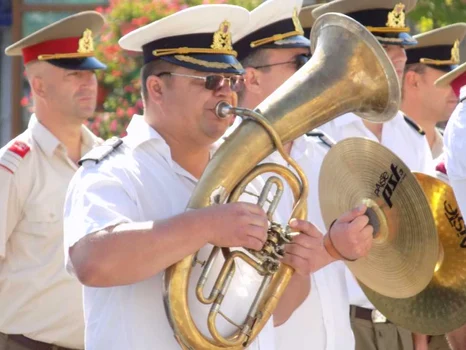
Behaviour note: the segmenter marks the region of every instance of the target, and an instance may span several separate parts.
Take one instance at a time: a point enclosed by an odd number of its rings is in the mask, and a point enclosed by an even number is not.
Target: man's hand
[[[213,206],[203,209],[193,211],[193,215],[199,215],[198,217],[203,226],[203,230],[207,235],[208,242],[215,246],[224,247],[242,247],[260,251],[267,239],[268,221],[267,215],[260,206],[250,203],[238,202],[228,204]]]
[[[302,232],[293,238],[291,243],[285,246],[285,254],[282,262],[294,268],[296,273],[303,276],[307,276],[325,266],[334,260],[326,251],[323,245],[323,235],[316,227],[309,222],[302,220],[292,219],[289,224],[292,229]]]
[[[373,227],[367,223],[369,223],[369,218],[364,214],[367,209],[365,205],[362,205],[344,214],[339,218],[335,222],[330,229],[329,234],[336,250],[345,258],[349,260],[355,260],[364,256],[368,253],[372,245],[373,237]]]

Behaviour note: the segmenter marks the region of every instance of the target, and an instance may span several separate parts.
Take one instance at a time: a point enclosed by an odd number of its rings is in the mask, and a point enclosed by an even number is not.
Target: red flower
[[[139,27],[143,26],[150,22],[150,19],[146,16],[145,16],[138,18],[134,18],[131,23]]]
[[[25,96],[21,99],[21,103],[20,101],[22,107],[28,107],[30,103],[29,98],[26,96]]]
[[[109,128],[111,132],[115,133],[117,130],[118,124],[116,119],[114,119],[110,124]]]

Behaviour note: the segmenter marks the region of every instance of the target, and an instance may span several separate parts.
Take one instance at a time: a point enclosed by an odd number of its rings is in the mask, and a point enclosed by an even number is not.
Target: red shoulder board
[[[16,141],[7,149],[10,151],[18,155],[22,158],[30,151],[30,147],[25,143],[21,141]]]
[[[25,157],[30,150],[30,146],[25,143],[21,141],[16,141],[11,145],[10,145],[6,151],[2,154],[0,154],[0,167],[6,170],[11,173],[14,173],[18,167],[21,159]]]

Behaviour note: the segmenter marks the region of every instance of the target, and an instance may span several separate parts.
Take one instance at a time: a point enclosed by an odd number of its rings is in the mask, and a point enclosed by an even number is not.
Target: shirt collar
[[[31,130],[32,136],[38,144],[42,150],[48,157],[52,157],[56,149],[60,145],[60,141],[43,125],[39,122],[35,114],[32,114],[29,122],[28,127]]]
[[[127,128],[127,135],[125,138],[125,143],[133,149],[135,149],[139,147],[143,144],[149,141],[154,141],[157,146],[157,150],[173,169],[174,163],[172,159],[170,148],[163,137],[151,126],[145,120],[144,116],[134,114]]]
[[[126,143],[133,148],[137,148],[144,143],[150,140],[159,140],[166,144],[166,143],[162,136],[152,127],[145,121],[144,116],[140,115],[133,115],[133,116],[127,128],[127,135],[125,138]]]
[[[100,144],[104,141],[98,137],[94,134],[84,125],[82,125],[81,130],[81,142],[82,140],[81,154],[84,155],[94,147]]]
[[[44,125],[40,123],[35,114],[32,114],[27,127],[31,130],[32,136],[42,150],[48,157],[52,157],[55,151],[61,144],[60,140],[51,133]],[[91,132],[84,124],[81,128],[82,145],[81,149],[81,153],[84,154],[90,150],[96,145],[100,143],[99,141],[100,139]]]
[[[362,125],[363,120],[362,118],[358,116],[354,113],[347,113],[335,119],[335,123],[337,127],[342,127],[349,124],[354,123],[361,123]],[[393,122],[398,122],[403,119],[403,115],[402,115],[401,111],[398,111],[394,118],[388,121]]]

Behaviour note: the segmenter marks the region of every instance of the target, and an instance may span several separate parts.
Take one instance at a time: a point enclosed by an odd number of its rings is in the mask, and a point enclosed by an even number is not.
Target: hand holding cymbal
[[[376,292],[394,298],[406,298],[415,295],[424,289],[431,280],[438,255],[438,239],[434,220],[425,194],[414,176],[403,162],[388,149],[376,142],[361,138],[351,138],[341,141],[331,148],[323,162],[319,180],[319,195],[322,214],[327,227],[344,212],[361,204],[365,204],[369,208],[370,224],[375,228],[372,247],[367,256],[352,262],[345,262],[357,279]]]

